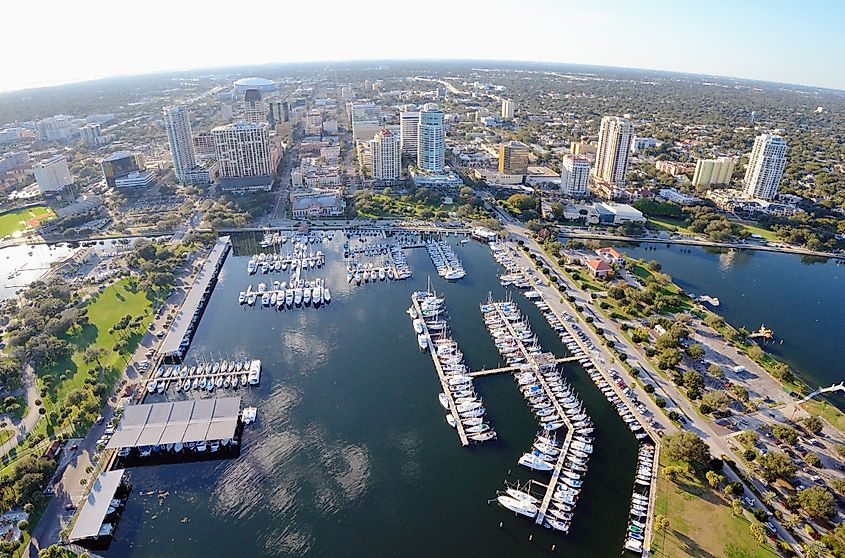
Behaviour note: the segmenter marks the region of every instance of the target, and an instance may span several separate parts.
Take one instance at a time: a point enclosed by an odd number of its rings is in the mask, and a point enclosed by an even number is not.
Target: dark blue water
[[[776,341],[765,345],[766,350],[790,364],[812,386],[826,385],[845,380],[845,267],[834,262],[810,263],[796,255],[747,251],[722,252],[703,248],[644,244],[638,247],[623,244],[622,249],[632,257],[658,261],[675,282],[687,292],[718,297],[721,304],[715,310],[734,326],[754,331],[764,324],[775,331]]]
[[[437,290],[445,293],[453,333],[473,368],[497,366],[500,361],[482,321],[478,305],[487,295],[506,296],[496,279],[499,268],[484,245],[472,243],[456,248],[469,275],[463,280],[449,285],[439,279],[424,250],[406,251],[415,276],[410,281],[348,287],[340,254],[342,239],[336,238],[327,251],[330,265],[314,274],[325,278],[334,299],[328,307],[287,311],[239,307],[236,298],[249,282],[245,257],[230,254],[188,357],[252,356],[263,359],[261,386],[240,392],[246,405],[258,406],[259,421],[245,430],[241,457],[233,460],[138,468],[130,471],[134,490],[108,555],[138,558],[180,556],[446,557],[543,556],[616,557],[622,549],[637,443],[579,366],[564,371],[583,397],[596,424],[595,450],[570,535],[557,535],[488,503],[506,480],[527,480],[532,476],[515,462],[529,447],[538,426],[509,375],[484,378],[476,382],[499,440],[463,449],[437,401],[439,386],[429,354],[420,352],[407,314],[411,292],[424,288],[429,274]],[[533,305],[517,294],[516,298],[546,349],[563,356],[566,351]],[[168,491],[163,498],[150,491]]]

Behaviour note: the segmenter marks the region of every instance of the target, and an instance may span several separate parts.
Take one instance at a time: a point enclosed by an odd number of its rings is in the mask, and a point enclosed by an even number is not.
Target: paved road
[[[15,434],[0,447],[0,457],[5,456],[20,443],[24,440],[26,436],[36,425],[40,417],[39,410],[35,403],[39,396],[34,369],[29,364],[25,364],[22,374],[22,388],[25,396],[27,408],[27,413],[20,421],[12,421],[12,426]]]
[[[800,255],[841,259],[845,260],[845,253],[835,252],[816,251],[796,246],[730,242],[719,242],[696,238],[686,238],[650,236],[644,236],[634,237],[585,231],[562,227],[560,236],[566,238],[601,240],[609,240],[625,242],[648,242],[672,244],[702,246],[735,249],[743,249],[772,252],[788,253]]]
[[[653,367],[639,347],[633,347],[625,339],[616,323],[605,319],[601,313],[592,310],[596,325],[608,332],[607,337],[615,342],[616,348],[628,355],[627,362],[634,367],[639,367],[646,375],[667,397],[667,410],[675,407],[689,419],[683,428],[699,435],[705,442],[714,456],[724,455],[738,464],[742,464],[723,437],[715,431],[712,424],[697,413],[696,409],[674,384],[665,378]],[[508,219],[505,227],[512,237],[523,241],[528,249],[544,261],[549,269],[554,270],[558,278],[566,287],[567,293],[575,297],[573,304],[582,306],[586,309],[592,308],[593,302],[589,295],[558,273],[556,263],[550,261],[538,244],[524,227],[512,219]],[[797,549],[798,544],[794,537],[773,519],[779,536]],[[572,308],[570,313],[583,323],[582,330],[590,336],[597,347],[603,346],[596,335]],[[675,430],[667,425],[668,419],[659,412],[653,417],[669,431]],[[744,492],[755,501],[756,506],[767,509],[746,487]],[[637,389],[640,399],[647,402],[650,398]],[[635,384],[634,379],[628,376],[629,384]],[[620,371],[627,376],[626,368]]]

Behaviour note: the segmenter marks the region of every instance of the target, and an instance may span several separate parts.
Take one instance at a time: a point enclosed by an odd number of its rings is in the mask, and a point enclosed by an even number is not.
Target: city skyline
[[[527,61],[643,69],[729,77],[839,89],[845,88],[845,75],[829,71],[845,54],[845,46],[830,40],[845,21],[845,6],[817,1],[787,13],[787,6],[754,1],[732,6],[725,2],[686,6],[682,12],[664,0],[632,5],[617,1],[585,10],[570,2],[531,0],[518,9],[524,15],[539,14],[543,17],[529,17],[525,29],[515,29],[513,40],[501,45],[488,42],[483,32],[503,13],[514,10],[507,2],[451,4],[435,0],[432,10],[441,5],[445,18],[474,20],[478,24],[442,43],[401,42],[391,50],[390,60],[448,60]],[[30,45],[25,51],[6,60],[6,70],[0,78],[1,92],[120,76],[260,64],[385,60],[381,50],[366,41],[340,46],[335,40],[312,45],[306,53],[292,47],[307,40],[306,31],[295,27],[286,30],[286,42],[280,46],[272,34],[256,35],[241,49],[210,43],[208,49],[193,49],[191,34],[177,33],[174,27],[184,20],[199,28],[213,28],[215,15],[190,5],[173,5],[153,0],[149,9],[137,14],[133,26],[154,26],[173,39],[166,44],[125,41],[124,27],[105,25],[108,12],[99,1],[89,3],[89,9],[60,5],[52,7],[49,20],[35,13],[35,5],[18,3],[7,7],[10,21],[38,21],[39,34],[52,40],[38,43],[30,40],[28,27],[11,28],[11,42]],[[708,41],[683,42],[676,48],[629,48],[643,37],[664,34],[669,39],[692,24],[722,12],[730,15],[708,32]],[[320,14],[326,36],[340,36],[355,25],[358,14],[329,9]],[[103,42],[114,47],[92,54],[90,45],[74,40],[75,28],[96,26]],[[376,11],[379,29],[399,25],[410,8],[392,7]],[[307,5],[291,5],[290,20],[306,19],[311,11]],[[802,48],[772,48],[772,37],[782,37]],[[572,35],[562,43],[555,31],[565,24]],[[56,43],[61,43],[63,57],[55,57]],[[165,10],[172,15],[164,20],[155,16]],[[807,52],[812,52],[814,64],[807,64]],[[590,48],[570,48],[577,44]]]

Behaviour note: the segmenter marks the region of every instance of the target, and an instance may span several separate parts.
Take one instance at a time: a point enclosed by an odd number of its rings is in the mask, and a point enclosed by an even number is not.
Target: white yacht
[[[500,495],[497,499],[498,503],[504,507],[518,514],[532,518],[536,517],[538,510],[537,506],[527,501],[515,498],[508,495]]]

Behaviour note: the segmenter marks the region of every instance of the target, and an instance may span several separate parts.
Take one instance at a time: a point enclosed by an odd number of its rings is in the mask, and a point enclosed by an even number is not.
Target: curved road
[[[22,372],[22,386],[25,390],[26,405],[28,410],[26,415],[19,421],[11,423],[16,433],[0,447],[0,457],[4,457],[16,447],[36,425],[40,417],[35,401],[39,398],[39,394],[36,382],[35,373],[32,367],[26,363]]]

